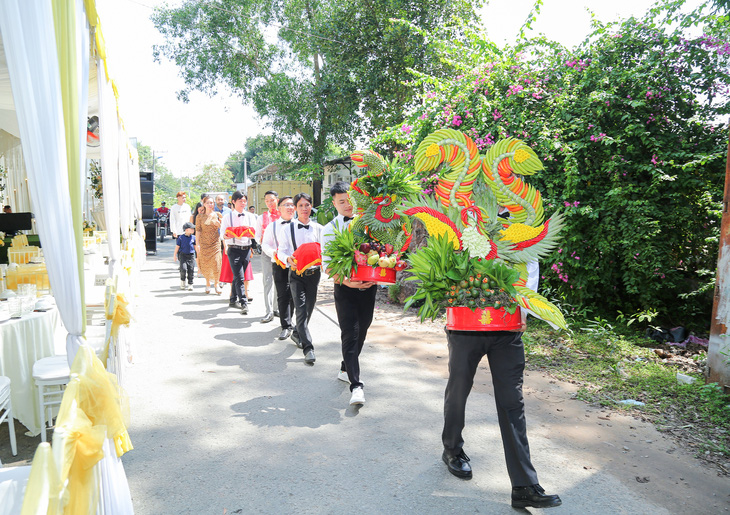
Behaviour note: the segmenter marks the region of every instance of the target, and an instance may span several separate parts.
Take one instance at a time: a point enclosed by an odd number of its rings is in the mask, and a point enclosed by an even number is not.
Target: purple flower
[[[511,86],[510,86],[507,92],[507,96],[516,95],[522,91],[524,90],[523,86],[519,85],[513,85]]]

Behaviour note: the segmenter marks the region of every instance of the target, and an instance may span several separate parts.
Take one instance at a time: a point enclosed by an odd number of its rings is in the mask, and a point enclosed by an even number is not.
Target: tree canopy
[[[405,82],[408,68],[414,67],[425,72],[432,72],[445,67],[424,43],[424,36],[390,22],[390,18],[401,18],[416,23],[425,30],[435,30],[454,16],[475,20],[474,10],[482,3],[463,0],[433,0],[429,2],[413,2],[405,0],[234,0],[185,0],[179,7],[158,7],[151,19],[166,41],[154,50],[157,59],[168,58],[178,66],[186,85],[178,96],[185,101],[194,89],[211,95],[229,90],[249,104],[289,147],[291,159],[296,162],[321,164],[331,142],[349,148],[361,134],[382,128],[400,118],[402,108],[412,100],[414,92]]]
[[[376,141],[381,150],[410,158],[416,146],[429,133],[444,126],[465,131],[483,151],[500,138],[514,136],[530,144],[542,158],[546,169],[529,181],[542,191],[548,210],[562,209],[568,217],[561,250],[542,264],[541,281],[565,305],[603,315],[651,309],[659,311],[667,321],[687,324],[693,318],[704,326],[709,321],[719,230],[728,129],[725,122],[729,109],[730,26],[727,17],[710,14],[709,6],[687,13],[681,1],[663,1],[641,18],[606,24],[594,21],[592,33],[574,50],[543,38],[521,40],[515,47],[498,48],[484,34],[457,24],[429,42],[460,71],[450,77],[419,73],[414,86],[422,96],[410,105],[406,120],[389,128]]]

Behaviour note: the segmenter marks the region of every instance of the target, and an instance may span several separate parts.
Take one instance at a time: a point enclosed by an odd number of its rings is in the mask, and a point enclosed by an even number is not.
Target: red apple
[[[371,247],[369,243],[361,243],[359,247],[359,251],[364,254],[366,254],[370,251]]]
[[[391,255],[393,252],[393,245],[389,244],[385,244],[385,252],[389,255]]]

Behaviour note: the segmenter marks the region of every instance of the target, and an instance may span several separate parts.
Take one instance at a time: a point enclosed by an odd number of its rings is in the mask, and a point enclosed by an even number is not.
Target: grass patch
[[[703,457],[716,463],[727,472],[727,464],[730,459],[730,396],[724,394],[717,384],[705,384],[702,374],[688,370],[704,357],[700,355],[680,361],[660,358],[653,350],[660,345],[641,336],[620,334],[603,319],[586,322],[583,329],[577,329],[571,334],[553,331],[546,323],[532,319],[523,338],[528,368],[545,370],[559,379],[573,382],[579,385],[578,399],[619,410],[636,412],[655,424],[659,430],[669,432],[683,439]],[[697,379],[692,385],[677,382],[677,371]],[[645,406],[626,406],[618,402],[629,399],[643,402]]]

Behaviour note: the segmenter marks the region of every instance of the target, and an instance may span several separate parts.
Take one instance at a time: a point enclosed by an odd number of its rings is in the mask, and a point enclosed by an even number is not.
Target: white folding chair
[[[66,355],[43,358],[35,362],[33,366],[32,373],[33,378],[38,389],[39,409],[41,428],[41,441],[46,443],[46,422],[50,428],[53,417],[52,408],[61,404],[61,399],[63,392],[63,387],[70,381],[70,370]],[[60,390],[46,390],[46,387],[59,386]]]
[[[4,413],[0,417],[0,424],[6,419],[8,423],[12,454],[15,456],[18,454],[16,438],[12,413],[11,398],[11,382],[9,378],[4,376],[0,376],[0,410],[4,410]]]

